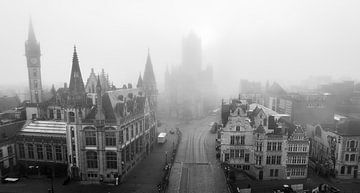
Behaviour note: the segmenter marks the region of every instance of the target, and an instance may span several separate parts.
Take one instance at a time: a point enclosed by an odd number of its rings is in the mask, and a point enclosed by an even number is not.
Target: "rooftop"
[[[28,135],[39,134],[62,135],[66,135],[66,124],[65,122],[47,121],[32,121],[28,123],[21,129],[20,134],[21,135]]]

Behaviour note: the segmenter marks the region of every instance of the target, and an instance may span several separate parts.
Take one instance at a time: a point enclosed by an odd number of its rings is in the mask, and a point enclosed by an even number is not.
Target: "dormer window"
[[[240,126],[236,126],[236,131],[240,131]]]

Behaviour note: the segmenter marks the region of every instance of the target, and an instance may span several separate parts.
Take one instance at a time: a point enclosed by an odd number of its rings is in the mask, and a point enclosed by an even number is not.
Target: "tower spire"
[[[142,81],[141,73],[139,73],[139,76],[137,84],[137,88],[142,88],[143,84],[143,79]]]
[[[153,66],[151,60],[150,54],[148,51],[147,59],[146,63],[145,68],[143,79],[143,83],[146,84],[156,84],[155,75],[154,76]]]
[[[34,31],[31,17],[30,16],[29,20],[28,39],[29,42],[33,42],[36,43],[36,37]]]
[[[69,88],[70,95],[71,95],[73,99],[76,99],[76,103],[80,103],[85,101],[77,101],[77,99],[82,100],[83,95],[85,95],[85,90],[84,83],[82,78],[81,71],[79,65],[78,54],[77,56],[76,46],[74,46],[74,49],[72,61],[72,66],[70,79]]]

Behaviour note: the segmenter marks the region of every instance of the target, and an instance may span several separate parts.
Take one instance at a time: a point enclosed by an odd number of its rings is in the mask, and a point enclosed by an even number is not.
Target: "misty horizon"
[[[217,1],[177,1],[169,2],[160,0],[149,2],[141,1],[133,2],[125,1],[121,2],[111,1],[100,2],[76,1],[47,2],[35,1],[2,1],[1,24],[7,28],[1,32],[0,41],[4,56],[0,60],[4,68],[0,75],[2,85],[17,83],[27,86],[27,72],[24,45],[28,31],[28,23],[31,15],[37,41],[41,44],[42,81],[44,86],[59,85],[69,81],[73,46],[77,45],[81,71],[85,82],[93,67],[96,73],[104,69],[117,87],[130,83],[135,84],[138,76],[144,70],[148,49],[150,49],[155,74],[160,90],[163,86],[166,67],[170,68],[181,65],[182,39],[192,30],[202,38],[202,69],[211,64],[214,69],[214,80],[220,93],[227,95],[237,93],[240,79],[248,79],[254,81],[275,81],[281,84],[299,84],[310,76],[331,76],[335,80],[357,80],[360,48],[360,38],[355,34],[360,34],[360,29],[357,25],[360,19],[358,11],[360,3],[355,1],[338,2],[334,1],[305,1],[294,4],[285,1],[267,2],[235,2],[221,3]]]

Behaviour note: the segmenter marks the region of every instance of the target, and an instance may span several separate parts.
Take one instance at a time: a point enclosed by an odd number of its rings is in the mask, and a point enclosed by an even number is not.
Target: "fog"
[[[175,0],[154,0],[150,1],[140,0],[105,0],[101,1],[77,0],[48,1],[42,0],[1,0],[0,5],[0,66],[0,85],[13,84],[22,84],[27,86],[27,72],[24,43],[27,37],[29,20],[31,16],[37,40],[41,46],[42,81],[44,86],[59,85],[69,81],[73,48],[76,44],[83,77],[85,82],[92,68],[99,73],[103,67],[116,86],[130,82],[135,83],[140,72],[144,70],[147,54],[149,47],[156,77],[160,90],[163,89],[166,66],[177,66],[181,64],[182,38],[192,30],[202,38],[202,66],[212,65],[214,69],[214,76],[220,95],[229,95],[237,92],[240,79],[247,79],[259,81],[278,81],[283,84],[298,83],[310,76],[325,75],[340,79],[357,79],[359,75],[360,54],[360,1],[265,1]]]

